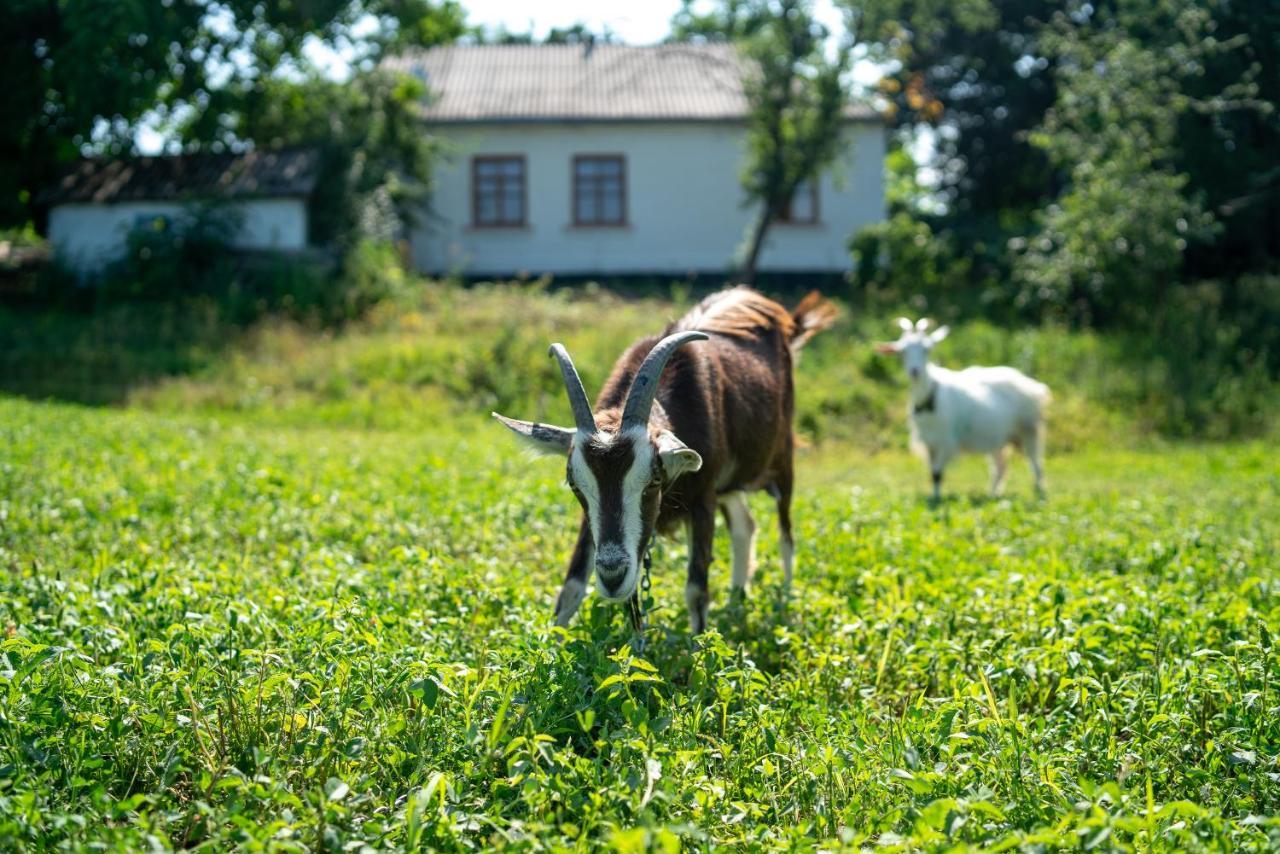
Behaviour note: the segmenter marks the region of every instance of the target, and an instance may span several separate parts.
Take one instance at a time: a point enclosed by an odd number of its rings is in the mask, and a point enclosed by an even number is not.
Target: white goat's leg
[[[1007,470],[1006,448],[1001,448],[989,456],[991,475],[991,492],[994,497],[1002,494]]]
[[[755,546],[756,526],[744,494],[739,491],[721,497],[721,507],[730,531],[732,546],[732,573],[731,584],[733,589],[744,590],[750,582],[755,572]]]
[[[929,448],[929,463],[932,480],[932,496],[934,501],[940,501],[941,497],[941,486],[944,470],[948,460],[948,455],[932,448]]]
[[[1042,421],[1030,429],[1023,444],[1024,449],[1034,473],[1036,494],[1043,497],[1045,493],[1044,466],[1044,447],[1045,429]]]

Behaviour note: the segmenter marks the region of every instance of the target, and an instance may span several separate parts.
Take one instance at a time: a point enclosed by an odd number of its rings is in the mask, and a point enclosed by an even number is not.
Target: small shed
[[[98,270],[123,255],[131,230],[144,227],[153,228],[186,216],[195,206],[218,202],[234,209],[239,226],[232,242],[236,248],[252,250],[298,251],[308,247],[310,198],[317,182],[321,156],[317,149],[294,148],[279,150],[192,154],[128,158],[86,158],[75,165],[41,198],[49,210],[48,237],[55,259],[83,273]]]

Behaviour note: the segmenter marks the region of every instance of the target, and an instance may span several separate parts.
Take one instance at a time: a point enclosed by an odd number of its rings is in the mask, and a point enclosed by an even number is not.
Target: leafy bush
[[[242,216],[236,208],[210,205],[197,207],[176,218],[160,217],[132,229],[127,236],[124,256],[106,270],[99,285],[99,296],[108,301],[147,299],[162,299],[223,292],[235,284],[236,275],[230,251],[231,242],[242,225]]]
[[[963,236],[950,228],[940,230],[933,219],[901,210],[885,221],[863,228],[850,239],[849,246],[853,260],[853,299],[881,309],[911,306],[914,311],[984,317],[1002,322],[1033,319],[1034,313],[1014,299],[1015,291],[1008,274],[1007,233],[998,223],[972,223]]]
[[[1275,377],[1280,364],[1280,276],[1254,276],[1245,278],[1232,287],[1213,281],[1172,289],[1165,304],[1154,314],[1150,335],[1135,336],[1134,361],[1147,363],[1141,371],[1143,397],[1159,402],[1160,410],[1147,413],[1161,431],[1170,435],[1215,438],[1266,433],[1278,410]]]
[[[457,285],[414,280],[384,269],[390,250],[372,245],[359,254],[366,266],[345,271],[342,289],[330,278],[307,279],[284,295],[275,315],[251,324],[232,322],[226,305],[208,297],[183,302],[129,301],[99,306],[95,313],[0,311],[0,388],[19,394],[96,402],[133,400],[161,410],[239,413],[284,424],[319,424],[395,429],[455,416],[480,418],[491,409],[545,421],[571,421],[557,371],[545,351],[550,340],[566,343],[591,391],[599,389],[623,348],[638,336],[651,333],[686,310],[694,294],[627,296],[591,287],[548,289],[546,282]],[[952,323],[954,333],[937,355],[946,367],[1009,363],[1053,387],[1051,449],[1055,452],[1103,443],[1144,443],[1153,435],[1219,437],[1268,433],[1276,406],[1273,372],[1280,347],[1280,279],[1261,277],[1233,287],[1210,283],[1178,300],[1141,330],[1080,331],[1063,324],[995,324],[940,300],[925,306],[848,304],[843,321],[807,346],[797,368],[797,424],[814,443],[849,442],[869,451],[904,446],[905,379],[897,363],[874,353],[874,342],[895,333],[894,315],[926,313]],[[283,288],[293,267],[273,261],[276,271],[259,276]],[[316,321],[322,312],[347,319],[323,332]]]
[[[366,239],[358,242],[343,258],[336,287],[331,290],[336,300],[330,307],[330,316],[337,318],[353,318],[361,316],[374,304],[397,297],[406,289],[408,280],[397,253],[397,247],[390,242]]]
[[[340,324],[358,318],[374,304],[394,296],[405,287],[405,275],[393,245],[372,240],[359,240],[336,261],[326,252],[288,253],[237,250],[231,243],[240,226],[240,214],[232,207],[211,207],[194,208],[188,215],[172,219],[161,218],[129,234],[125,255],[95,280],[87,283],[56,268],[48,272],[49,293],[61,293],[64,305],[96,310],[125,303],[152,302],[188,304],[194,301],[210,301],[228,325],[244,327],[273,312],[322,325]]]
[[[870,296],[905,302],[920,294],[938,296],[955,295],[971,288],[972,263],[960,255],[947,239],[935,233],[929,224],[901,211],[888,220],[866,227],[852,237],[849,248],[853,256],[855,285]]]

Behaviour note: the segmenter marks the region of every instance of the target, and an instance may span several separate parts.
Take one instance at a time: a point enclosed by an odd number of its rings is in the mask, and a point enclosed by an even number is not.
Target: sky
[[[543,39],[552,28],[565,28],[581,22],[592,32],[610,31],[619,42],[636,45],[653,44],[668,36],[671,19],[681,7],[681,0],[462,0],[468,24],[492,30],[503,28],[510,32],[520,34],[532,32],[535,38]],[[350,72],[351,50],[340,45],[337,50],[312,37],[304,46],[304,54],[311,63],[335,78],[345,78]],[[153,154],[162,150],[170,140],[156,125],[154,116],[142,120],[134,138],[142,153]],[[815,0],[815,16],[833,32],[842,31],[842,15],[831,0]],[[864,86],[875,82],[881,75],[878,67],[866,60],[855,63],[853,78]],[[713,0],[695,0],[695,9],[708,10]]]
[[[536,39],[544,39],[552,28],[565,28],[581,23],[591,32],[611,32],[616,40],[626,44],[641,45],[660,42],[670,33],[670,20],[682,6],[680,0],[463,0],[467,23],[493,31],[503,29],[516,34],[532,33]],[[311,39],[304,50],[309,61],[337,77],[345,76],[350,69],[342,50],[335,51],[317,39]],[[831,0],[816,0],[815,16],[833,32],[842,32],[842,15]],[[872,82],[879,76],[869,63],[862,63],[855,71],[855,78],[861,83]],[[713,5],[713,0],[695,0],[695,10],[708,11]]]
[[[536,38],[544,38],[549,29],[583,23],[593,32],[602,32],[608,27],[620,41],[632,44],[648,44],[660,41],[667,35],[671,18],[681,7],[679,0],[582,0],[464,0],[468,23],[492,28],[503,26],[511,32],[523,33],[532,30]]]
[[[601,32],[607,27],[620,41],[630,44],[651,44],[662,40],[669,32],[670,20],[681,7],[681,0],[524,0],[463,0],[469,23],[491,27],[505,26],[508,31],[523,33],[532,30],[536,38],[544,37],[552,27],[565,27],[582,22],[593,32]],[[817,0],[817,17],[831,29],[838,29],[842,20],[831,0]],[[697,0],[695,7],[705,10],[713,4],[705,0]]]

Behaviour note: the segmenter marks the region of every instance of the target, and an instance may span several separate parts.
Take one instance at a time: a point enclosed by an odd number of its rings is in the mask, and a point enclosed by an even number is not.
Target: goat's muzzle
[[[603,554],[597,553],[595,563],[595,570],[599,583],[601,593],[607,598],[613,600],[621,600],[630,596],[635,586],[637,573],[633,572],[633,562],[620,547],[611,549],[602,549]]]

